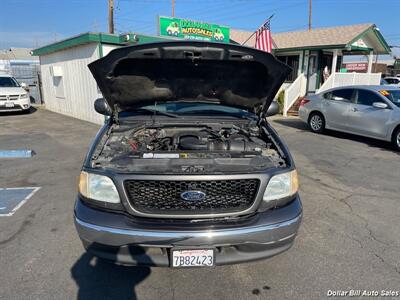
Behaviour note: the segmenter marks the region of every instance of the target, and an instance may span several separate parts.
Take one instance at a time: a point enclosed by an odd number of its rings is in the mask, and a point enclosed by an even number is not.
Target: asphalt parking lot
[[[0,149],[32,149],[38,154],[31,158],[0,159],[0,188],[25,187],[41,187],[14,215],[0,218],[0,299],[230,299],[323,299],[329,290],[400,290],[400,208],[399,186],[400,170],[399,154],[392,151],[389,144],[351,135],[330,132],[324,135],[313,134],[296,118],[285,119],[273,118],[273,125],[288,144],[295,159],[300,176],[301,192],[304,208],[304,219],[295,245],[285,253],[267,260],[244,264],[206,269],[184,269],[122,267],[92,258],[84,252],[73,225],[73,210],[77,177],[89,143],[98,129],[95,125],[39,109],[30,115],[0,115]]]

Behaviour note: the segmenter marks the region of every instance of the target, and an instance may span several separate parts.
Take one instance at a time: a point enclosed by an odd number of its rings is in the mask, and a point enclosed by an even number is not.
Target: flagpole
[[[252,37],[253,37],[255,33],[256,33],[258,29],[252,33],[241,45],[243,45],[247,43],[251,38]],[[271,20],[274,15],[273,13],[263,24],[263,25],[267,23],[267,22]]]

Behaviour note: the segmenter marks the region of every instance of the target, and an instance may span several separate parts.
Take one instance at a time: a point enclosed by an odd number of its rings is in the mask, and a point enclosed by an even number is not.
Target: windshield
[[[243,118],[255,117],[255,115],[245,110],[228,106],[221,105],[208,103],[198,102],[174,102],[170,103],[164,103],[148,105],[141,106],[137,107],[137,111],[146,111],[150,113],[154,111],[166,114],[172,114],[176,116],[189,116],[193,115],[202,116],[219,115],[224,116],[231,116]]]
[[[394,104],[399,107],[400,107],[400,89],[398,90],[387,90],[387,93],[385,93],[386,98],[387,98]]]
[[[10,77],[0,77],[0,87],[18,87],[20,86],[16,80],[14,78]]]

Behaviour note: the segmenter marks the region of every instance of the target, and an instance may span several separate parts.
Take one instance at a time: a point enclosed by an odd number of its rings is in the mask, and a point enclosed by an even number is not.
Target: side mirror
[[[388,107],[389,106],[385,103],[381,102],[374,102],[372,105],[373,107],[381,109],[387,109]]]
[[[27,84],[23,82],[19,84],[21,85],[20,86],[27,91],[29,90],[29,88]]]
[[[100,114],[107,116],[111,116],[112,115],[112,111],[108,105],[104,98],[99,98],[95,100],[94,105],[95,111]]]
[[[279,103],[278,105],[277,101],[272,101],[267,111],[266,115],[267,117],[275,115],[279,113]]]

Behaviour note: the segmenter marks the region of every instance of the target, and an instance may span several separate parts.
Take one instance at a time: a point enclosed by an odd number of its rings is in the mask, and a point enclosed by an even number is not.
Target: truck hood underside
[[[122,110],[130,110],[140,106],[163,102],[186,101],[203,101],[250,110],[254,112],[262,109],[266,111],[284,80],[290,71],[288,66],[280,62],[271,54],[250,48],[229,44],[224,44],[201,42],[176,41],[178,42],[169,42],[146,44],[115,49],[106,56],[90,64],[89,68],[110,108]]]

